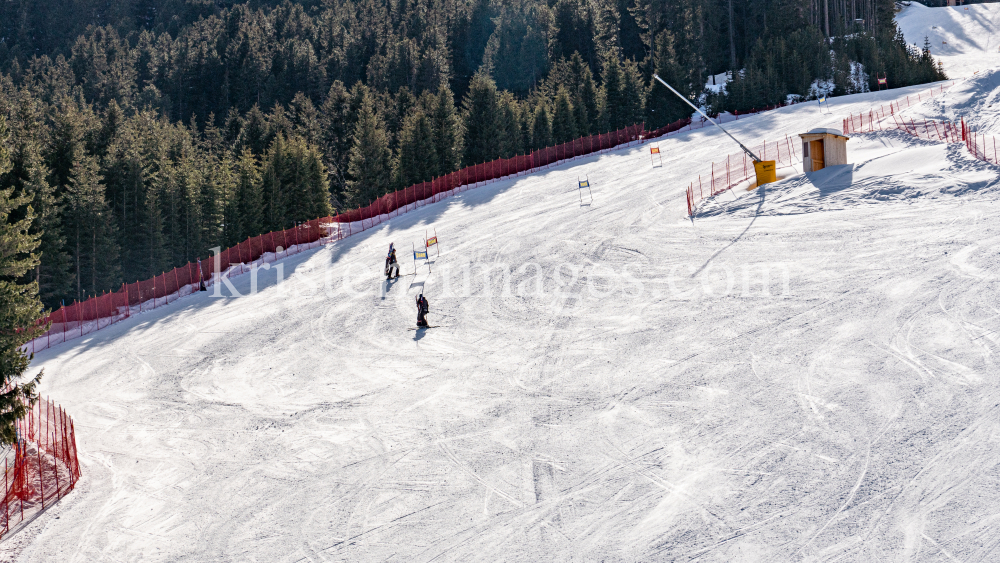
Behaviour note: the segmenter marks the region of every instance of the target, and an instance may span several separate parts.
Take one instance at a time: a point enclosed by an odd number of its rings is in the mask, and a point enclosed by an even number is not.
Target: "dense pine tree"
[[[231,238],[227,241],[230,246],[247,238],[264,232],[263,197],[262,192],[263,182],[259,164],[257,159],[249,149],[244,149],[234,163],[235,184],[234,222]]]
[[[684,72],[677,59],[674,34],[668,30],[664,30],[657,35],[653,54],[653,67],[656,74],[673,87],[693,101],[694,96],[689,84],[684,80]],[[646,119],[648,128],[655,129],[691,115],[691,108],[660,84],[654,80],[647,92],[646,104]]]
[[[373,99],[366,95],[361,105],[354,134],[354,143],[351,150],[348,170],[349,178],[346,193],[348,204],[355,206],[364,206],[388,192],[391,186],[392,172],[392,156],[389,148],[387,135],[380,117],[376,111]]]
[[[41,372],[25,382],[24,377],[32,357],[21,350],[21,346],[37,336],[47,327],[34,324],[42,315],[42,305],[37,296],[37,283],[33,281],[24,283],[25,276],[40,263],[34,253],[41,235],[29,233],[34,218],[29,195],[16,196],[12,188],[0,189],[0,443],[8,445],[17,440],[15,422],[25,415],[26,407],[37,399],[36,386],[42,376]],[[11,170],[8,129],[5,116],[0,115],[0,177]],[[22,214],[22,219],[11,219],[14,213]]]
[[[105,201],[96,159],[85,154],[76,161],[72,170],[65,200],[64,225],[68,237],[69,253],[72,261],[75,298],[79,301],[113,287],[120,279],[117,262],[118,254],[113,218]]]
[[[552,131],[553,141],[557,144],[565,143],[576,138],[577,134],[572,105],[569,100],[569,95],[564,88],[560,88],[555,100],[555,105],[552,123]]]
[[[532,149],[535,150],[545,148],[552,145],[552,132],[547,110],[544,104],[538,104],[535,109],[532,124]]]
[[[496,141],[500,134],[499,123],[499,98],[495,84],[492,79],[482,74],[477,74],[473,79],[470,85],[469,92],[463,104],[463,116],[465,137],[464,150],[464,165],[472,165],[492,160],[498,156],[499,152]]]
[[[525,151],[521,127],[523,107],[521,103],[509,92],[505,92],[500,96],[497,120],[497,126],[500,136],[495,140],[495,144],[499,149],[495,156],[501,158],[510,158]]]
[[[408,116],[401,134],[395,184],[398,188],[404,188],[414,184],[431,180],[437,175],[439,160],[436,153],[435,137],[431,121],[421,110]]]
[[[430,114],[434,136],[434,154],[437,159],[437,165],[434,172],[435,176],[442,176],[459,169],[461,162],[462,146],[461,123],[455,108],[452,92],[446,85],[442,85],[433,99],[434,104]]]

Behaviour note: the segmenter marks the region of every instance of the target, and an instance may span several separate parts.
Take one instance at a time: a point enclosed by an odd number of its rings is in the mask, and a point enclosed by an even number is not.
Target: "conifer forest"
[[[21,281],[36,282],[43,305],[49,309],[150,277],[261,233],[368,203],[381,195],[473,164],[643,122],[649,130],[691,115],[690,109],[651,79],[654,72],[712,112],[743,111],[781,103],[876,89],[876,76],[887,76],[891,88],[944,79],[927,46],[907,45],[894,24],[894,0],[253,0],[8,0],[0,3],[0,146],[7,154],[0,185],[21,208],[12,210],[8,222],[29,220],[28,233],[38,240],[37,261]],[[725,74],[733,78],[725,89],[706,89]]]

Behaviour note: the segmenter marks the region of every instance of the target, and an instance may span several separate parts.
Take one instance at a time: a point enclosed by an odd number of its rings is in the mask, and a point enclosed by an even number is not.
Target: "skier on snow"
[[[428,327],[428,323],[425,316],[429,311],[429,307],[427,299],[421,294],[416,298],[417,314],[417,327]]]
[[[396,252],[391,242],[388,257],[387,255],[385,268],[386,280],[388,280],[394,277],[399,278],[399,267],[396,256]],[[395,272],[395,276],[393,276],[393,271]]]

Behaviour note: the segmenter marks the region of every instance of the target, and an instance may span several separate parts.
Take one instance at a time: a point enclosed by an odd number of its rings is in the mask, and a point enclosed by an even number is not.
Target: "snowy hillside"
[[[807,561],[991,561],[1000,556],[995,516],[1000,497],[998,346],[1000,342],[998,170],[969,157],[963,146],[926,143],[897,133],[858,135],[849,142],[850,165],[716,198],[692,221],[685,218],[684,189],[734,146],[709,128],[661,139],[664,167],[651,168],[648,145],[585,158],[534,175],[491,184],[398,218],[375,230],[284,261],[284,283],[275,286],[275,271],[262,272],[257,295],[220,299],[202,293],[37,355],[35,364],[46,372],[42,390],[75,416],[84,477],[78,490],[0,548],[19,561]],[[927,87],[834,98],[829,116],[804,103],[728,125],[748,145],[839,123],[843,117]],[[404,274],[413,271],[406,250],[436,228],[442,254],[414,276],[400,278],[382,299],[379,272],[389,242],[402,249]],[[414,333],[414,295],[428,295],[434,329]],[[594,204],[580,206],[575,181],[589,175]],[[233,285],[247,294],[252,278],[244,274]]]
[[[977,131],[993,135],[1000,134],[1000,68],[985,70],[968,79],[956,82],[952,87],[948,88],[945,95],[928,100],[908,111],[907,116],[916,119],[924,118],[936,120],[955,121],[962,119]]]
[[[949,78],[964,78],[1000,65],[1000,35],[996,34],[1000,26],[1000,3],[975,4],[968,6],[944,7],[927,7],[917,2],[912,2],[897,15],[896,20],[908,43],[922,49],[926,38],[930,42],[932,55],[941,61]]]

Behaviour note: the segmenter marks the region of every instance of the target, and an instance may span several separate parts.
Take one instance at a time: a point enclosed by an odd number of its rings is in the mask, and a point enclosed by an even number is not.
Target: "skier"
[[[428,323],[425,316],[429,311],[428,300],[421,294],[416,298],[417,314],[417,327],[428,327]]]
[[[396,252],[391,242],[388,257],[387,255],[385,268],[386,280],[393,278],[393,270],[395,273],[395,278],[399,278],[399,267],[396,256]]]

